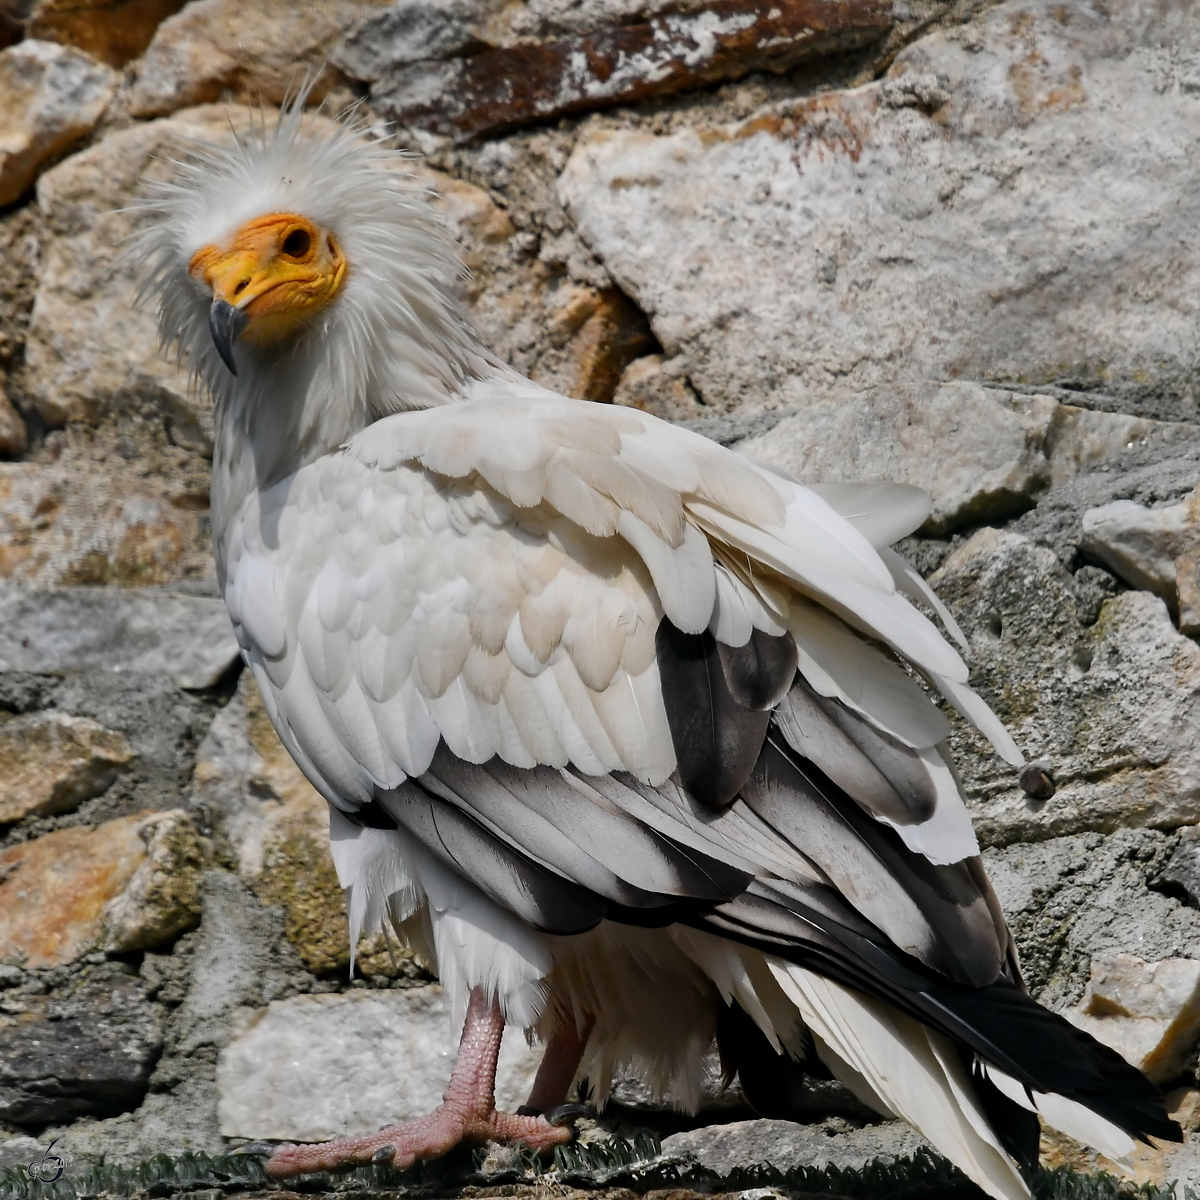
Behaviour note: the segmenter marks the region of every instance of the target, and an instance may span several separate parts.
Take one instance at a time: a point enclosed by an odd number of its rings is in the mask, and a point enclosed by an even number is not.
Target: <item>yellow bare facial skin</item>
[[[243,224],[227,246],[205,245],[189,261],[189,274],[211,289],[214,301],[223,300],[244,314],[247,322],[241,337],[252,345],[274,345],[310,321],[336,297],[344,282],[348,264],[334,236],[320,229],[309,219],[294,213],[274,213]]]

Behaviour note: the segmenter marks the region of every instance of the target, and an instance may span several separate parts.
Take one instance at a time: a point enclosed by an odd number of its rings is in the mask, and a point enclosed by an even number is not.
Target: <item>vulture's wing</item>
[[[981,729],[1010,763],[1022,758],[1002,725],[968,686],[965,663],[905,595],[937,601],[886,544],[919,523],[925,511],[910,489],[813,491],[690,433],[635,412],[562,399],[514,378],[487,381],[487,396],[377,421],[348,445],[247,501],[229,539],[227,603],[277,729],[311,780],[352,823],[403,829],[422,861],[401,872],[381,861],[360,870],[382,896],[416,873],[432,904],[438,888],[477,889],[499,910],[547,933],[579,933],[603,920],[692,927],[696,956],[732,942],[761,950],[822,1044],[866,1089],[928,1132],[940,1119],[927,1106],[957,1101],[959,1160],[998,1188],[989,1153],[1009,1162],[986,1128],[1010,1129],[1005,1148],[1027,1157],[1033,1099],[1054,1092],[1105,1146],[1122,1151],[1133,1134],[1169,1128],[1143,1079],[1019,989],[1008,931],[979,862],[970,820],[941,746],[950,726],[916,681],[921,676]],[[879,1024],[907,1020],[919,1031],[901,1068]],[[971,1070],[987,1120],[960,1093]],[[896,1082],[912,1070],[939,1081],[922,1088]]]

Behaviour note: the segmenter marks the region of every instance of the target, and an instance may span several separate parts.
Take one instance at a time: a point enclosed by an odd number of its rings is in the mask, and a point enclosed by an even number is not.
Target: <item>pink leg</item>
[[[267,1174],[279,1179],[315,1171],[338,1170],[374,1161],[389,1162],[402,1170],[417,1161],[441,1157],[462,1142],[521,1142],[535,1150],[548,1149],[571,1140],[571,1128],[552,1125],[542,1116],[525,1116],[496,1111],[494,1103],[495,1074],[504,1021],[498,1002],[486,999],[479,988],[471,996],[459,1051],[443,1103],[426,1116],[361,1137],[340,1139],[322,1144],[279,1146],[266,1165]]]
[[[569,1017],[556,1029],[548,1044],[525,1108],[546,1114],[566,1101],[596,1019],[589,1015],[581,1032]]]

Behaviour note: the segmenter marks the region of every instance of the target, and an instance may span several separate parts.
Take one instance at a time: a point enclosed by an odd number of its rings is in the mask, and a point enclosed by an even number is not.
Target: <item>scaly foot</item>
[[[574,1131],[567,1125],[553,1125],[543,1116],[522,1116],[480,1106],[475,1112],[454,1103],[445,1103],[426,1116],[367,1135],[311,1145],[285,1145],[278,1148],[265,1166],[266,1172],[276,1180],[314,1171],[334,1171],[368,1163],[388,1163],[403,1170],[418,1160],[438,1159],[463,1142],[493,1141],[510,1144],[519,1142],[534,1150],[550,1149],[571,1140]]]
[[[281,1179],[309,1172],[342,1169],[371,1162],[391,1163],[402,1170],[417,1161],[438,1158],[463,1142],[523,1143],[534,1150],[549,1149],[570,1140],[573,1134],[568,1122],[575,1114],[563,1113],[564,1124],[553,1124],[555,1116],[511,1114],[494,1108],[495,1069],[505,1024],[499,1003],[476,988],[470,998],[459,1051],[443,1103],[426,1116],[367,1135],[320,1144],[279,1146],[264,1168],[271,1177]]]

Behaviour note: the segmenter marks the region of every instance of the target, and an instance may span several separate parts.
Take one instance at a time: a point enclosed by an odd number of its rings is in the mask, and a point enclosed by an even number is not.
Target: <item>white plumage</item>
[[[221,585],[244,655],[283,743],[332,807],[332,854],[349,899],[352,940],[388,920],[434,964],[461,1019],[472,993],[496,998],[506,1020],[549,1039],[569,1028],[602,1099],[616,1068],[631,1063],[684,1106],[698,1103],[701,1060],[729,1012],[745,1013],[783,1069],[814,1054],[870,1104],[909,1120],[994,1197],[1026,1196],[1008,1123],[1032,1107],[1112,1150],[1145,1132],[1170,1133],[1146,1084],[1131,1085],[1133,1118],[1107,1095],[1118,1066],[1024,998],[1010,941],[943,746],[950,725],[916,680],[941,693],[1013,764],[1022,760],[1006,730],[968,685],[965,662],[909,599],[927,603],[965,646],[947,610],[889,545],[925,519],[925,500],[911,488],[802,485],[648,414],[565,399],[514,374],[477,343],[453,295],[458,262],[426,198],[396,170],[397,157],[355,127],[305,117],[298,105],[231,148],[195,147],[177,182],[145,202],[151,221],[137,243],[163,330],[217,401],[212,523]],[[1042,1083],[1054,1064],[1015,1062],[1004,1010],[1087,1059],[1058,1092]],[[751,1053],[730,1034],[722,1052]]]

